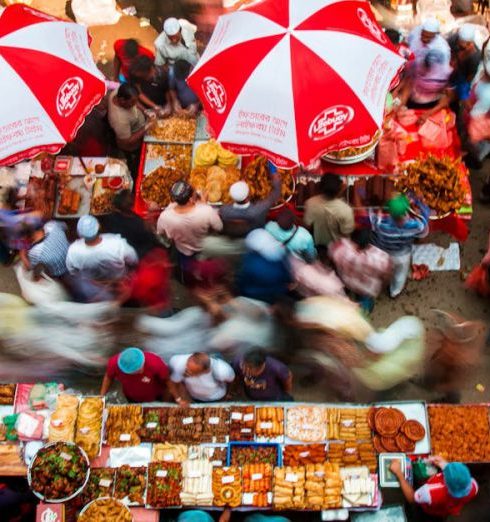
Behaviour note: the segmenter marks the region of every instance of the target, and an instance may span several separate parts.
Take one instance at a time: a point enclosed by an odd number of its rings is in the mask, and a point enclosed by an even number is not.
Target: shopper
[[[371,244],[371,234],[368,228],[354,231],[351,240],[343,238],[330,245],[329,254],[339,276],[347,288],[353,293],[355,298],[366,312],[370,313],[374,307],[374,302],[380,293],[383,287],[390,279],[392,267],[389,254]]]
[[[288,401],[292,400],[291,392],[292,394],[293,376],[287,366],[275,358],[267,356],[263,350],[256,349],[236,358],[233,364],[236,376],[236,388],[243,392],[247,399],[255,401]]]
[[[183,19],[169,18],[164,21],[163,31],[154,42],[156,53],[155,63],[157,66],[172,65],[178,60],[185,60],[192,65],[196,64],[199,58],[195,36],[197,28],[193,24]]]
[[[409,217],[410,203],[405,195],[398,195],[390,200],[387,204],[389,215],[385,216],[381,213],[371,212],[370,219],[374,233],[373,238],[373,244],[390,255],[393,266],[393,272],[390,285],[390,295],[393,299],[400,294],[405,286],[411,265],[411,251],[414,241],[418,238],[425,237],[428,232],[428,220],[430,211],[428,207],[419,201],[415,202],[420,211],[420,217]]]
[[[333,241],[335,241],[342,237],[348,237],[353,231],[355,227],[354,213],[351,207],[341,198],[344,188],[341,178],[335,174],[325,173],[320,183],[321,194],[315,196],[307,200],[305,204],[304,223],[313,230],[313,237],[317,246],[326,247]]]
[[[139,44],[139,42],[135,39],[129,38],[131,39],[119,39],[114,42],[114,80],[122,83],[127,82],[129,78],[129,71],[132,64],[137,57],[142,56],[147,56],[153,62],[155,58],[154,54],[149,50]]]
[[[390,467],[391,472],[397,477],[403,494],[408,503],[417,504],[425,514],[440,519],[445,519],[446,517],[459,515],[464,506],[470,502],[478,493],[478,484],[472,477],[467,466],[461,463],[455,462],[447,463],[441,456],[435,456],[429,460],[441,470],[432,477],[421,487],[415,491],[405,477],[400,464],[399,460],[393,460]]]
[[[435,18],[428,18],[420,25],[414,28],[408,37],[408,43],[411,50],[414,54],[416,59],[421,59],[423,60],[427,52],[431,50],[437,50],[441,52],[449,62],[450,56],[450,48],[448,43],[440,34],[440,22]]]
[[[169,371],[167,366],[159,356],[150,352],[144,352],[138,348],[130,347],[111,357],[108,362],[106,372],[104,376],[100,392],[105,397],[115,380],[121,384],[123,392],[128,401],[138,403],[168,400],[169,396],[167,385],[169,375]]]
[[[171,375],[170,387],[177,403],[182,406],[187,406],[191,401],[208,402],[213,402],[223,400],[226,396],[228,392],[228,385],[232,383],[236,377],[232,367],[222,359],[211,357],[207,354],[202,352],[196,352],[192,354],[182,354],[171,357],[169,364]]]
[[[197,115],[200,107],[199,99],[189,86],[186,81],[192,69],[192,64],[185,60],[176,60],[174,67],[174,74],[169,83],[169,95],[173,110],[177,115],[193,117]]]

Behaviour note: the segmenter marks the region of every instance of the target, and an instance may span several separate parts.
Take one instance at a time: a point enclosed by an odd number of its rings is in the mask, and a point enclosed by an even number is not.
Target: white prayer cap
[[[231,197],[235,202],[240,203],[247,199],[249,192],[249,188],[246,182],[242,181],[238,181],[231,185],[229,192]]]
[[[475,38],[475,29],[473,25],[469,24],[464,24],[459,28],[458,33],[458,39],[465,42],[474,42]]]
[[[169,36],[173,36],[177,35],[181,28],[179,21],[176,18],[172,17],[165,20],[163,27],[164,32]]]
[[[77,224],[77,232],[80,237],[86,239],[92,239],[96,237],[99,231],[99,223],[97,219],[91,215],[83,215],[79,220]]]
[[[435,18],[432,17],[425,20],[422,25],[422,30],[432,33],[439,33],[440,31],[440,25],[439,21]]]

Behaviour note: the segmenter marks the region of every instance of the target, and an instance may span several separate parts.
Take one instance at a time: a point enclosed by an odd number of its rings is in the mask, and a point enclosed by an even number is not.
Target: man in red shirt
[[[148,56],[153,62],[155,59],[154,53],[139,44],[137,40],[133,39],[120,39],[115,41],[114,46],[114,50],[115,54],[114,59],[114,77],[116,81],[125,82],[129,80],[129,70],[136,57],[141,56]]]
[[[397,478],[403,493],[407,502],[418,504],[425,514],[443,520],[449,516],[459,515],[463,507],[473,499],[478,494],[478,484],[471,476],[467,466],[457,462],[447,463],[442,457],[436,456],[429,460],[442,471],[429,479],[425,484],[415,491],[405,478],[399,461],[393,461],[390,468],[392,472]]]
[[[131,347],[126,349],[121,353],[110,358],[108,362],[107,368],[100,391],[101,395],[105,395],[110,388],[114,380],[120,381],[124,394],[129,402],[147,402],[160,401],[168,398],[169,391],[167,387],[167,383],[169,376],[169,371],[167,366],[159,356],[150,352],[144,352],[138,348]]]

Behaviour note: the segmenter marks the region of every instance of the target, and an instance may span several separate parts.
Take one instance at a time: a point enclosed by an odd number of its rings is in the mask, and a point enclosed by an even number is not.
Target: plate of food
[[[57,503],[65,502],[74,498],[84,489],[89,479],[90,473],[89,461],[85,452],[78,445],[68,442],[54,442],[45,445],[37,451],[28,468],[28,483],[34,494],[44,502]]]
[[[96,215],[102,215],[110,213],[114,210],[113,202],[115,194],[124,189],[129,188],[130,184],[126,178],[122,176],[112,176],[108,177],[98,177],[93,184],[91,203],[91,214]]]
[[[196,131],[196,119],[190,118],[182,118],[174,116],[173,117],[157,120],[156,124],[150,130],[145,137],[145,141],[151,142],[178,143],[186,143],[191,144],[194,142]]]
[[[102,497],[92,501],[83,508],[78,517],[77,522],[133,522],[133,517],[129,508],[117,499],[109,497]]]
[[[146,146],[146,162],[151,161],[154,167],[161,166],[178,169],[187,174],[189,174],[191,169],[192,153],[192,145],[188,144],[164,143],[148,143]]]
[[[341,148],[341,149],[327,153],[322,157],[328,162],[341,165],[346,165],[358,163],[366,159],[373,154],[374,151],[379,142],[381,136],[381,132],[377,131],[374,136],[370,141],[370,142],[362,146],[350,147]]]

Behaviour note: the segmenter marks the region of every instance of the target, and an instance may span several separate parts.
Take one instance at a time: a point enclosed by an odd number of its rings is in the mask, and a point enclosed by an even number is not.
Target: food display
[[[305,509],[305,467],[300,467],[285,466],[287,467],[274,467],[273,505],[275,509]]]
[[[22,454],[21,448],[18,444],[10,443],[2,443],[0,446],[0,476],[17,475],[25,476],[27,469]]]
[[[160,462],[152,462],[148,468],[148,479],[147,504],[154,508],[163,508],[181,506],[181,497],[180,499],[182,476],[182,467],[180,463]]]
[[[255,428],[255,410],[253,406],[231,406],[230,421],[230,440],[235,441],[250,441],[254,440]]]
[[[133,467],[126,465],[117,468],[114,492],[114,496],[125,503],[133,505],[143,505],[145,502],[146,480],[147,468],[143,466],[137,467]]]
[[[196,130],[196,120],[191,118],[181,118],[173,116],[165,119],[159,119],[153,127],[148,133],[154,140],[164,142],[191,143],[194,141]]]
[[[239,467],[218,467],[213,469],[212,486],[214,498],[214,505],[220,507],[237,507],[241,504],[242,496],[241,475]]]
[[[120,406],[110,406],[108,409],[108,415],[106,423],[106,436],[108,445],[112,447],[126,447],[139,445],[141,441],[138,433],[143,421],[142,407],[138,405],[122,405]]]
[[[242,466],[246,464],[251,464],[266,463],[274,466],[278,464],[279,448],[278,444],[269,444],[233,445],[230,446],[230,464],[236,466]]]
[[[170,408],[168,412],[167,427],[168,425],[168,435],[167,440],[170,442],[191,444],[201,442],[203,438],[203,425],[204,415],[203,408]]]
[[[170,195],[170,191],[173,184],[180,180],[182,180],[186,177],[183,171],[176,169],[160,166],[144,176],[141,186],[141,197],[148,203],[155,203],[160,209],[167,206],[171,203]]]
[[[41,499],[51,502],[63,502],[76,496],[84,487],[88,479],[90,471],[87,457],[79,447],[72,443],[54,442],[46,445],[38,450],[29,467],[28,478],[29,484],[34,493]]]
[[[150,159],[157,159],[163,162],[164,167],[174,168],[179,170],[186,174],[190,173],[192,154],[192,145],[177,144],[169,143],[162,144],[152,143],[148,143],[146,149],[146,157]]]
[[[253,200],[260,200],[266,198],[272,190],[272,184],[269,171],[267,158],[258,155],[252,162],[248,164],[244,170],[242,178],[248,184],[250,191],[250,198]],[[288,171],[283,169],[278,169],[277,172],[281,177],[281,193],[278,205],[283,204],[291,199],[294,192],[294,179]]]
[[[287,466],[297,466],[301,465],[322,463],[326,461],[326,444],[310,444],[308,445],[288,445],[284,446],[283,455],[283,464]]]
[[[131,512],[124,504],[113,498],[101,498],[93,501],[83,509],[76,522],[132,522],[133,518]]]
[[[223,446],[219,447],[215,446],[203,446],[202,449],[203,458],[209,460],[214,467],[220,467],[225,465],[227,461],[227,455],[228,451],[227,446]]]
[[[258,407],[256,410],[256,425],[255,430],[257,437],[267,439],[283,438],[284,430],[284,409],[281,407]]]
[[[342,488],[342,481],[340,475],[340,465],[329,463],[322,464],[308,464],[305,468],[305,475],[306,479],[305,486],[305,507],[308,509],[320,510],[321,509],[334,509],[340,507],[342,503],[342,498],[341,494]]]
[[[195,460],[187,460],[183,462],[182,467],[183,478],[182,485],[182,490],[180,495],[183,506],[211,506],[214,498],[212,484],[213,465],[207,460],[203,459],[197,459]]]
[[[407,420],[403,412],[396,408],[375,408],[373,407],[369,409],[368,420],[370,426],[375,433],[373,440],[374,446],[379,453],[388,452],[399,452],[410,453],[415,451],[416,443],[425,437],[425,429],[421,423],[413,419]]]
[[[299,406],[297,407],[288,408],[286,416],[286,436],[293,440],[304,442],[318,442],[327,438],[327,422],[326,409],[319,406]]]
[[[490,462],[490,438],[489,415],[488,407],[483,405],[460,405],[456,406],[442,405],[429,405],[428,409],[432,449],[432,454],[441,456],[448,461],[470,462]]]
[[[355,441],[349,441],[345,442],[333,442],[329,443],[327,458],[329,462],[338,464],[344,467],[353,466],[359,466],[363,465],[368,467],[373,472],[375,472],[377,467],[377,461],[375,449],[373,443],[370,441],[361,442]]]
[[[94,192],[91,201],[91,208],[90,212],[94,215],[99,215],[108,214],[114,210],[113,200],[114,202],[114,192],[110,191],[101,191],[97,193]]]
[[[78,411],[78,416],[75,437],[75,441],[86,453],[90,460],[94,458],[99,454],[101,443],[101,435],[104,404],[104,399],[100,397],[86,397],[81,402]]]
[[[341,162],[345,161],[350,162],[348,161],[357,158],[360,162],[367,154],[368,156],[377,144],[381,136],[381,132],[377,130],[372,139],[366,145],[353,147],[355,146],[347,147],[334,151],[330,152],[323,157],[328,160],[335,160]]]
[[[202,410],[204,410],[203,427],[202,440],[206,442],[220,443],[227,442],[229,438],[229,432],[230,410],[224,407],[218,408],[207,407]]]
[[[80,495],[79,499],[82,505],[86,504],[97,498],[112,496],[114,485],[116,469],[112,468],[92,468],[91,470],[89,479],[86,486]]]
[[[377,495],[377,485],[376,481],[371,475],[368,467],[352,467],[350,468],[341,468],[340,473],[342,480],[342,487],[343,507],[351,507],[374,506]]]
[[[82,197],[80,193],[65,186],[60,191],[57,212],[60,215],[74,215],[78,213],[82,201]]]
[[[180,463],[188,458],[188,446],[181,444],[158,443],[152,445],[152,461],[178,462]]]
[[[26,188],[25,207],[27,209],[41,212],[45,220],[49,219],[53,216],[56,197],[56,178],[52,175],[45,174],[43,178],[32,176],[30,177]]]
[[[367,440],[371,440],[371,429],[368,423],[368,408],[332,408],[327,410],[328,426],[328,438],[332,440],[342,440],[346,441]]]
[[[14,384],[0,384],[0,405],[13,405],[15,397],[16,385]]]
[[[205,195],[209,203],[228,203],[232,202],[229,192],[231,185],[240,180],[241,172],[235,167],[223,167],[216,165],[209,167],[194,167],[190,173],[189,182],[195,190]]]
[[[256,507],[266,507],[271,504],[272,496],[272,478],[273,476],[271,464],[247,464],[242,467],[242,480],[243,496],[242,501],[244,505]]]
[[[411,192],[422,199],[438,215],[443,215],[460,208],[464,202],[465,196],[465,190],[462,183],[462,179],[465,169],[460,159],[453,159],[447,156],[439,157],[430,154],[423,158],[406,165],[404,175],[398,177],[396,185],[399,190]]]
[[[239,157],[229,150],[225,148],[215,140],[211,139],[198,145],[195,150],[193,164],[196,167],[211,167],[215,165],[223,168],[230,167],[237,167],[239,163]]]
[[[142,425],[139,431],[139,435],[142,442],[164,442],[167,437],[167,433],[168,425],[167,427],[168,410],[165,408],[143,408],[143,420]]]
[[[75,426],[78,412],[79,400],[76,396],[68,394],[60,394],[57,398],[56,409],[52,414],[50,420],[48,441],[53,442],[60,441],[73,442],[75,435]]]

